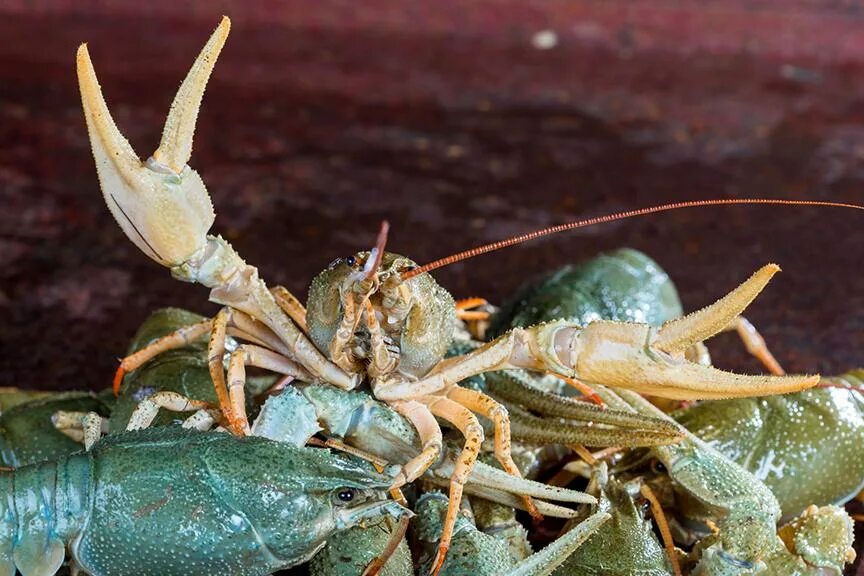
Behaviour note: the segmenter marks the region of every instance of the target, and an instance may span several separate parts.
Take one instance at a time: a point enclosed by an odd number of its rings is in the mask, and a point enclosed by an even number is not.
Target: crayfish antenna
[[[77,73],[87,127],[101,188],[109,209],[130,240],[152,259],[167,267],[179,266],[204,249],[207,233],[215,218],[209,195],[200,176],[186,164],[191,154],[194,129],[205,86],[230,29],[230,19],[224,18],[200,54],[180,88],[171,107],[160,145],[152,157],[143,163],[117,127],[104,100],[86,44],[80,46],[77,53]]]
[[[376,244],[370,252],[369,258],[363,268],[364,280],[371,280],[377,273],[384,255],[389,231],[389,222],[386,220],[382,220],[379,232],[376,240]]]
[[[573,221],[568,223],[556,225],[476,247],[403,271],[401,277],[405,280],[424,273],[478,256],[536,239],[558,233],[582,228],[660,213],[684,209],[707,207],[744,205],[763,205],[835,208],[840,208],[864,211],[864,205],[849,202],[764,198],[726,198],[684,201],[641,208]]]

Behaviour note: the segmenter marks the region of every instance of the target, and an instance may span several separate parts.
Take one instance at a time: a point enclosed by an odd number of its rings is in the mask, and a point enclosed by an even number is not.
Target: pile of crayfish
[[[786,374],[754,326],[742,314],[780,269],[769,263],[715,302],[685,316],[672,280],[649,256],[627,248],[559,269],[525,286],[499,307],[477,298],[457,301],[429,275],[433,269],[544,234],[667,210],[726,204],[803,204],[863,209],[850,204],[777,200],[708,200],[649,208],[563,225],[421,265],[386,250],[388,225],[382,224],[375,247],[333,262],[311,282],[305,305],[283,287],[269,287],[223,238],[207,234],[216,218],[202,178],[187,165],[204,88],[230,30],[226,17],[209,39],[177,93],[157,151],[142,162],[111,118],[85,44],[77,52],[77,71],[86,121],[104,201],[129,239],[176,278],[210,287],[210,300],[223,307],[212,319],[172,307],[156,311],[141,325],[117,371],[113,388],[100,393],[0,390],[0,478],[6,497],[0,500],[0,575],[47,576],[65,570],[96,575],[249,574],[382,575],[838,575],[854,560],[852,519],[841,506],[864,488],[864,461],[857,449],[864,439],[864,369],[831,378]],[[705,340],[731,330],[765,368],[765,374],[741,375],[714,368]]]

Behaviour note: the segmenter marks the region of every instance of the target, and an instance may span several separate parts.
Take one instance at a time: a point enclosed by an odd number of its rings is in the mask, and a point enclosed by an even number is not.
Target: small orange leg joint
[[[361,576],[377,576],[386,563],[395,552],[398,546],[404,538],[408,528],[410,520],[406,515],[399,520],[391,535],[383,551],[369,563],[364,570]],[[403,502],[405,497],[402,497]]]
[[[115,373],[113,381],[113,392],[115,396],[119,396],[120,391],[122,386],[123,380],[126,374],[126,371],[122,363],[118,367]]]
[[[389,493],[392,499],[407,508],[410,507],[409,506],[405,497],[401,490],[397,488],[393,489],[389,489]]]
[[[324,446],[330,448],[350,454],[364,460],[368,461],[373,464],[380,473],[389,465],[389,462],[374,455],[368,452],[346,444],[340,440],[333,438],[328,438],[324,440]],[[401,496],[401,490],[395,489],[391,493]],[[404,504],[404,498],[402,496],[403,502],[399,502]]]
[[[522,496],[523,501],[527,509],[527,511],[534,520],[539,521],[543,521],[544,517],[539,511],[530,496]]]
[[[278,394],[288,386],[291,382],[295,380],[295,376],[287,375],[282,377],[274,384],[267,389],[264,393],[265,396],[269,396]]]
[[[567,446],[570,448],[585,462],[590,466],[594,467],[598,465],[599,461],[588,451],[586,447],[580,444],[575,444]]]
[[[485,311],[475,311],[470,309],[488,305],[488,301],[486,299],[474,297],[456,301],[456,310],[458,318],[465,321],[486,320],[490,317],[490,313]]]
[[[739,316],[728,329],[735,329],[748,352],[761,362],[768,370],[772,374],[778,376],[784,376],[786,373],[767,346],[763,337],[753,325],[744,316]]]
[[[437,552],[432,568],[430,572],[430,576],[437,576],[442,568],[448,552],[449,550],[449,543],[440,543]]]
[[[455,305],[457,310],[465,310],[487,305],[488,303],[487,299],[476,297],[461,299],[456,301]]]
[[[566,487],[578,477],[578,474],[566,468],[562,468],[553,476],[544,482],[551,486]]]
[[[658,528],[659,529],[674,576],[682,576],[681,570],[675,550],[674,544],[669,526],[661,506],[655,494],[647,484],[642,484],[640,488],[641,495],[648,501]]]
[[[567,384],[576,389],[589,401],[601,407],[606,407],[605,403],[602,399],[591,387],[580,381],[574,378],[551,372],[546,372],[549,374],[566,382]]]
[[[247,436],[248,434],[244,427],[240,418],[233,411],[230,406],[223,406],[221,410],[224,418],[226,427],[232,435],[240,437]]]
[[[473,321],[486,320],[490,318],[490,313],[483,311],[475,311],[457,310],[456,314],[458,319],[465,321]]]

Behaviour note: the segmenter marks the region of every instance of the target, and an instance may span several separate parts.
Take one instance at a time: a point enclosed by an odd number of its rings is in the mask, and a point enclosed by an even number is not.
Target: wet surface
[[[304,300],[309,279],[332,260],[371,246],[381,218],[391,220],[391,248],[422,263],[467,247],[568,220],[663,202],[699,198],[756,196],[864,202],[864,45],[860,39],[861,15],[816,1],[795,7],[729,2],[721,9],[688,4],[651,11],[641,2],[616,13],[613,3],[481,3],[469,11],[447,2],[420,9],[377,0],[361,14],[340,3],[294,3],[272,15],[225,5],[194,10],[156,1],[143,13],[84,14],[57,7],[35,16],[11,3],[0,11],[0,384],[51,389],[104,388],[139,323],[157,306],[183,306],[206,315],[216,312],[203,287],[176,282],[125,239],[101,201],[74,79],[74,48],[86,39],[114,118],[143,157],[154,149],[174,90],[223,9],[236,24],[206,96],[191,164],[206,180],[218,214],[214,231],[223,234],[269,283],[285,285]],[[838,373],[860,364],[864,333],[864,217],[853,211],[736,207],[679,212],[569,233],[443,269],[435,277],[457,297],[482,295],[499,302],[525,278],[621,245],[639,248],[653,257],[674,277],[687,310],[710,303],[769,260],[785,269],[748,313],[789,371]],[[711,345],[717,365],[751,371],[760,369],[729,335]]]

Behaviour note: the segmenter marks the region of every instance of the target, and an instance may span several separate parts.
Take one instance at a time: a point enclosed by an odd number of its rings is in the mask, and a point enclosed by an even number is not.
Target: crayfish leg
[[[491,316],[490,312],[483,310],[472,310],[481,307],[485,307],[490,304],[485,298],[473,297],[472,298],[462,299],[455,302],[456,314],[458,319],[466,321],[488,320]]]
[[[196,400],[175,392],[163,390],[155,393],[139,402],[129,419],[126,431],[146,429],[152,424],[160,409],[164,409],[173,412],[206,411],[210,408],[207,402]]]
[[[240,316],[231,307],[225,306],[217,314],[212,322],[208,347],[208,367],[221,411],[230,431],[236,435],[248,435],[249,427],[245,409],[245,397],[241,405],[237,406],[238,387],[241,393],[245,386],[245,353],[240,357],[243,361],[238,366],[238,360],[229,363],[229,370],[233,367],[234,401],[232,403],[232,394],[228,388],[223,361],[226,350],[226,343],[229,326],[235,324],[235,315]]]
[[[674,544],[671,531],[664,512],[658,499],[651,488],[646,484],[640,485],[640,493],[648,502],[658,528],[661,534],[663,542],[674,576],[681,576],[682,574]]]
[[[375,557],[365,568],[361,576],[377,576],[384,567],[389,559],[394,555],[399,545],[405,537],[410,523],[410,517],[406,515],[400,518],[385,547],[378,556]],[[402,497],[403,502],[405,497]]]
[[[300,301],[286,288],[282,286],[275,286],[270,291],[279,307],[289,316],[305,335],[309,334],[306,318],[307,314],[306,309]]]
[[[83,443],[87,451],[100,438],[103,433],[108,433],[108,422],[95,412],[65,411],[56,411],[51,418],[54,428],[74,441]]]
[[[763,337],[752,323],[742,316],[738,316],[724,331],[730,331],[734,330],[738,335],[748,352],[763,364],[771,374],[779,376],[787,374],[768,347]]]
[[[549,374],[564,381],[568,385],[577,390],[589,401],[601,407],[605,407],[605,403],[603,401],[594,389],[580,380],[572,377],[551,372],[546,372]]]
[[[188,345],[210,332],[212,325],[212,320],[208,319],[182,327],[152,342],[134,353],[123,358],[114,376],[113,389],[115,396],[119,395],[123,379],[126,374],[135,370],[156,356],[166,351],[180,348]]]
[[[493,422],[495,438],[494,437],[495,456],[506,472],[521,479],[522,475],[511,456],[511,435],[509,415],[507,409],[495,400],[484,393],[455,386],[448,392],[447,397],[474,412],[481,414]],[[530,496],[523,496],[524,503],[532,517],[539,520],[543,517],[538,511]]]
[[[405,402],[395,402],[389,405],[400,414],[410,421],[417,431],[421,441],[422,447],[421,453],[405,463],[393,483],[392,488],[397,488],[413,481],[421,475],[437,461],[441,453],[443,442],[441,429],[434,416],[427,406],[417,401],[412,400]]]
[[[241,431],[241,435],[249,435],[251,431],[246,410],[246,366],[254,366],[297,379],[309,380],[311,375],[301,366],[285,356],[262,347],[250,344],[242,344],[230,356],[228,368],[228,393],[230,405],[230,413],[234,420],[230,424],[232,428]]]
[[[446,397],[434,397],[428,399],[427,405],[433,414],[454,425],[465,436],[465,442],[456,462],[453,472],[450,479],[448,508],[431,576],[436,576],[442,567],[451,542],[465,483],[477,459],[484,437],[484,431],[476,417],[469,409]]]

